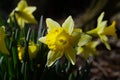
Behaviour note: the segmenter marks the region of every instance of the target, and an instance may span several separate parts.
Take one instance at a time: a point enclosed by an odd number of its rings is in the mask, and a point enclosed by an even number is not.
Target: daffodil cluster
[[[97,27],[96,28],[91,30],[87,32],[89,35],[98,36],[100,39],[105,45],[108,50],[111,50],[110,45],[109,46],[107,35],[110,35],[116,38],[117,38],[116,30],[115,25],[115,21],[113,21],[112,25],[111,25],[107,27],[107,21],[105,21],[107,20],[103,21],[104,13],[103,11],[100,16],[98,18],[97,23]]]
[[[47,45],[50,50],[48,53],[47,60],[47,64],[45,64],[49,67],[55,63],[55,61],[59,59],[63,56],[65,56],[74,66],[76,62],[76,55],[82,54],[83,58],[87,59],[90,56],[97,55],[97,51],[96,48],[97,46],[100,42],[96,40],[97,41],[93,41],[92,37],[96,37],[100,38],[101,42],[103,42],[105,44],[106,48],[110,50],[111,49],[109,44],[108,41],[107,35],[110,35],[116,37],[118,36],[116,34],[115,21],[113,21],[112,25],[111,25],[107,27],[107,21],[103,21],[104,13],[104,11],[98,18],[97,22],[97,26],[96,28],[86,32],[82,32],[82,29],[76,29],[74,26],[74,22],[71,16],[69,16],[61,26],[55,21],[49,18],[46,19],[47,29],[48,27],[46,36],[39,38],[39,41]]]
[[[97,46],[100,42],[92,39],[95,37],[99,38],[102,43],[105,45],[108,50],[111,50],[111,48],[108,42],[108,36],[112,36],[116,38],[117,38],[116,30],[115,26],[116,22],[114,20],[110,26],[107,26],[107,20],[103,20],[104,14],[104,12],[102,12],[98,18],[97,21],[97,27],[93,29],[86,32],[83,32],[82,29],[73,27],[75,26],[74,22],[72,18],[72,16],[70,16],[66,19],[62,25],[55,21],[50,18],[47,18],[46,21],[47,29],[47,33],[46,35],[39,38],[39,41],[45,44],[49,49],[49,51],[47,57],[47,61],[46,65],[49,67],[53,65],[57,60],[64,56],[68,59],[67,60],[71,62],[71,64],[75,65],[76,61],[76,55],[80,55],[80,54],[86,59],[90,56],[97,55],[97,50],[96,48]],[[31,23],[36,24],[37,22],[37,21],[33,15],[32,13],[36,10],[36,7],[32,6],[28,6],[26,0],[20,0],[20,1],[17,6],[10,14],[8,21],[8,23],[17,21],[17,23],[21,30],[22,29],[23,29],[25,25],[25,23]],[[0,26],[0,52],[7,54],[9,54],[8,47],[6,47],[5,38],[5,30],[3,25],[1,28]],[[37,44],[32,41],[28,41],[28,50],[29,58],[32,60],[37,54],[39,50],[39,48],[38,44]],[[23,61],[24,56],[25,52],[25,47],[20,44],[17,43],[18,46],[17,47],[19,60]]]

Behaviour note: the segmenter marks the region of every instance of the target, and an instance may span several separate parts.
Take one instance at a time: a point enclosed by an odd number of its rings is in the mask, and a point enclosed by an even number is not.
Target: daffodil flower
[[[77,49],[77,54],[82,54],[83,58],[86,59],[91,56],[97,55],[97,53],[96,46],[100,43],[97,41],[91,41],[87,43],[83,46],[79,46],[75,49]]]
[[[113,36],[113,37],[117,38],[117,36],[116,31],[117,31],[115,26],[116,22],[114,20],[111,25],[107,27],[106,26],[104,30],[101,34]]]
[[[50,50],[48,53],[47,60],[46,66],[47,65],[49,68],[52,64],[53,66],[53,63],[64,55],[65,55],[66,59],[67,58],[74,66],[76,62],[76,52],[74,48],[75,44],[76,46],[79,39],[81,30],[79,29],[74,29],[74,22],[71,16],[69,16],[62,25],[62,27],[55,21],[49,18],[46,19],[46,22],[48,29],[47,28],[48,34],[47,32],[46,36],[39,38],[39,41],[47,45]]]
[[[10,17],[13,22],[14,20],[15,22],[14,18],[14,14],[15,15],[17,22],[21,29],[24,27],[25,23],[31,23],[36,24],[37,22],[33,15],[32,14],[36,9],[36,7],[30,6],[28,6],[26,0],[20,0],[20,1],[15,9],[11,12],[9,20],[8,18],[8,22],[10,22]]]
[[[105,45],[108,50],[112,49],[111,48],[109,44],[108,43],[108,39],[106,35],[105,34],[101,34],[103,33],[105,28],[107,25],[107,21],[102,21],[104,16],[104,12],[102,12],[100,16],[98,18],[97,23],[97,27],[96,28],[89,31],[87,33],[94,36],[99,36],[101,40]]]
[[[35,58],[37,54],[39,49],[39,45],[34,43],[35,42],[30,41],[29,43],[28,50],[30,60],[34,59]],[[24,47],[20,45],[18,45],[18,57],[21,62],[23,61],[23,59],[25,52],[25,47]]]
[[[6,46],[5,39],[5,28],[6,27],[2,26],[0,28],[0,52],[1,52],[8,55],[9,53],[9,52]]]

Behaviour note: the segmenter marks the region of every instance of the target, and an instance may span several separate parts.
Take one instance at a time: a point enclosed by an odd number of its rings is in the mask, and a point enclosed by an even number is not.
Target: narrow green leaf
[[[43,16],[41,16],[39,26],[37,39],[37,43],[39,43],[38,39],[42,36],[43,24]]]

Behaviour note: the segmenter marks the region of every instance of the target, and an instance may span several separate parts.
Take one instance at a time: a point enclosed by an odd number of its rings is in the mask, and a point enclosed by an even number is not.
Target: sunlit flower
[[[98,36],[99,36],[101,40],[105,45],[108,50],[112,49],[111,48],[109,44],[108,43],[108,39],[106,35],[105,34],[101,34],[103,33],[105,28],[107,25],[107,21],[102,21],[104,16],[104,12],[102,12],[100,16],[98,18],[97,23],[97,27],[96,28],[89,31],[87,33],[91,35]]]
[[[6,46],[5,39],[5,28],[6,27],[2,26],[0,28],[0,52],[4,53],[5,54],[9,54],[9,52]]]
[[[77,47],[77,54],[82,54],[83,58],[87,59],[88,57],[92,56],[97,55],[97,53],[96,46],[100,43],[97,41],[91,41],[86,44],[87,45]]]
[[[39,46],[33,42],[31,41],[29,42],[28,51],[30,60],[34,59],[36,56],[38,52],[39,48]],[[18,45],[18,56],[20,61],[23,61],[24,56],[25,52],[25,47],[24,47],[20,45]]]
[[[107,27],[106,26],[104,30],[101,34],[113,36],[113,37],[117,38],[117,36],[116,31],[117,31],[115,26],[116,22],[114,20],[111,25]]]
[[[47,22],[48,31],[47,29],[48,33],[45,37],[42,37],[38,40],[41,42],[47,45],[50,50],[48,53],[47,60],[47,64],[45,64],[49,67],[57,60],[63,56],[64,54],[66,58],[74,65],[75,65],[76,59],[76,52],[74,48],[75,44],[76,46],[79,39],[81,30],[79,29],[74,29],[74,22],[71,16],[69,16],[62,25],[62,27],[55,21],[49,18],[46,19],[46,24]]]
[[[25,23],[31,23],[36,24],[37,22],[33,15],[32,14],[36,9],[36,7],[30,6],[28,6],[26,0],[20,0],[20,1],[15,9],[11,12],[9,20],[8,18],[8,22],[10,22],[10,17],[13,22],[14,20],[15,22],[14,18],[14,14],[15,15],[17,22],[21,29],[22,28],[24,27]]]

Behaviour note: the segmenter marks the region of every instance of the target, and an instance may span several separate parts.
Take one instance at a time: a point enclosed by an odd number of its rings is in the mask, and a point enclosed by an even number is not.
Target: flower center
[[[61,51],[62,49],[62,52],[65,48],[69,47],[69,46],[72,41],[70,40],[72,40],[72,36],[65,32],[66,31],[62,28],[58,28],[56,29],[51,30],[53,31],[48,32],[48,34],[46,36],[46,44],[48,45],[49,49],[56,51]]]

